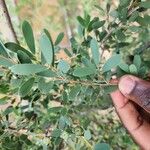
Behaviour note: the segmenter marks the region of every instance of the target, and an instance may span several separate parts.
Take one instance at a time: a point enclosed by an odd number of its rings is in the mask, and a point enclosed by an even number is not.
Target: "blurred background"
[[[79,15],[83,15],[85,10],[86,11],[93,16],[99,16],[103,17],[103,14],[101,14],[95,9],[94,5],[99,5],[106,10],[106,5],[109,1],[112,7],[116,7],[118,4],[118,0],[5,0],[11,19],[16,35],[20,43],[24,43],[22,35],[21,26],[23,20],[28,20],[31,24],[33,28],[34,34],[37,41],[39,36],[44,28],[48,29],[52,36],[53,40],[55,40],[57,36],[60,32],[65,32],[65,37],[62,43],[61,47],[70,47],[69,39],[73,36],[76,36],[78,25],[76,18]],[[95,109],[89,114],[83,114],[83,116],[79,116],[81,120],[83,117],[88,116],[91,121],[91,128],[95,130],[93,130],[94,140],[100,139],[105,142],[109,143],[113,149],[120,150],[137,150],[137,147],[126,132],[126,131],[122,126],[113,108],[110,108],[106,110],[101,110]],[[5,41],[16,41],[11,31],[4,14],[0,8],[0,38]],[[66,57],[62,52],[59,57]],[[105,106],[105,102],[104,103]]]

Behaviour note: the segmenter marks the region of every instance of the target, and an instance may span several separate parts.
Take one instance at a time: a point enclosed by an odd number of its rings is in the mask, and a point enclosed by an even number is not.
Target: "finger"
[[[127,98],[122,95],[120,91],[116,91],[111,94],[112,99],[115,106],[117,112],[124,125],[133,137],[138,144],[144,149],[146,149],[150,148],[150,125],[144,120],[143,119],[137,110],[136,107],[133,102],[128,100]]]
[[[122,77],[119,82],[119,89],[124,96],[133,101],[143,108],[148,112],[150,113],[150,82],[145,81],[134,76],[128,75],[126,75]]]

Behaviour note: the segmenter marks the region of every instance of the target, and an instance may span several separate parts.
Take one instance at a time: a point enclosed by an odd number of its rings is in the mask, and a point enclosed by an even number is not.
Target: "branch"
[[[11,19],[11,18],[8,11],[5,1],[6,0],[0,0],[0,5],[4,14],[7,24],[12,34],[12,36],[15,42],[18,43],[17,36],[14,29]]]

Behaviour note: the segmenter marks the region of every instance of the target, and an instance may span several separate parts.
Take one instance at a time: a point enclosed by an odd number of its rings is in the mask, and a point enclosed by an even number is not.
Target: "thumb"
[[[150,82],[146,81],[143,80],[131,75],[126,75],[122,77],[119,82],[119,89],[124,96],[133,101],[144,109],[148,112],[150,113]]]

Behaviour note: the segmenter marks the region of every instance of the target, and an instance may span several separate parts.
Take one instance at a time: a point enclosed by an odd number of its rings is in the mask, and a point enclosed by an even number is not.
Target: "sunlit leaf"
[[[40,42],[41,54],[43,57],[45,61],[44,64],[45,62],[50,65],[51,65],[53,61],[53,49],[52,44],[47,35],[46,34],[42,34],[40,38]]]
[[[46,70],[47,68],[41,65],[35,64],[19,64],[15,65],[11,67],[10,68],[13,73],[20,75],[29,75],[41,72]]]
[[[118,66],[121,62],[121,55],[119,54],[117,54],[111,57],[111,58],[107,60],[103,67],[103,72],[105,72],[109,71],[114,68]]]

